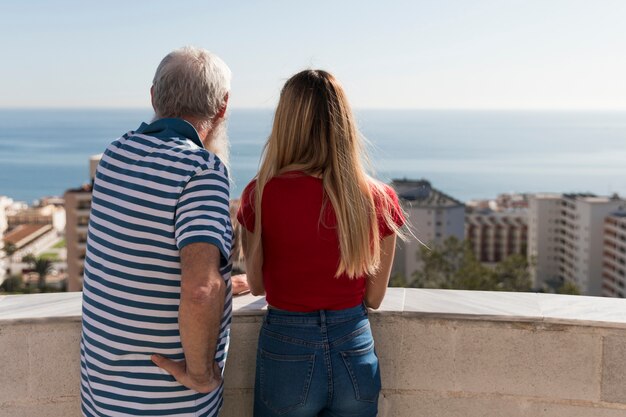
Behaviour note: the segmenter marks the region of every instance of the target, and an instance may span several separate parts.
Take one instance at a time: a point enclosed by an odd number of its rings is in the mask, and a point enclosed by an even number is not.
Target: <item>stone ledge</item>
[[[370,315],[380,361],[383,384],[379,416],[384,417],[411,417],[418,415],[449,417],[616,417],[626,415],[626,390],[623,377],[626,373],[626,301],[605,298],[514,293],[408,289],[390,289],[382,308]],[[79,417],[79,379],[80,293],[66,293],[0,297],[0,362],[4,364],[0,376],[0,417],[42,416]],[[221,417],[251,416],[256,344],[265,302],[263,297],[246,296],[235,298],[231,345],[225,378],[225,402]]]
[[[626,329],[626,300],[611,298],[530,293],[419,289],[389,288],[381,308],[371,313],[384,315],[400,313],[404,316],[487,321],[532,322]],[[24,322],[44,320],[66,321],[80,321],[81,313],[81,292],[58,293],[0,296],[0,321]],[[266,307],[264,297],[255,297],[250,294],[233,298],[233,313],[238,316],[261,315]]]

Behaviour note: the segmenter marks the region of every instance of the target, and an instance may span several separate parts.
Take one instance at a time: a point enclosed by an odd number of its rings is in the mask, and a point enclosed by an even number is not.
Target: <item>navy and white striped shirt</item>
[[[204,149],[194,127],[182,119],[160,119],[148,125],[144,124],[113,142],[104,153],[96,173],[88,232],[83,287],[83,319],[81,345],[81,405],[84,416],[216,416],[222,404],[222,387],[209,394],[200,394],[181,385],[169,374],[152,363],[150,356],[157,353],[174,360],[184,359],[178,324],[181,276],[179,254],[183,246],[195,242],[208,242],[218,247],[221,253],[220,269],[227,287],[216,358],[223,369],[228,346],[231,311],[230,254],[232,234],[229,212],[229,183],[227,169],[215,155]]]

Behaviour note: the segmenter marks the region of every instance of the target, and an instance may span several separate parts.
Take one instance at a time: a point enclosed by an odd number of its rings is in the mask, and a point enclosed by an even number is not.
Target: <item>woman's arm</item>
[[[366,286],[365,301],[366,306],[375,309],[379,308],[385,295],[388,284],[395,251],[396,235],[392,234],[381,241],[380,250],[381,248],[380,265],[379,270],[375,275],[368,278]]]
[[[252,244],[254,241],[254,233],[249,231],[244,227],[242,227],[242,244],[246,268],[246,272],[248,283],[250,290],[253,295],[264,295],[265,291],[262,274],[263,256],[262,244],[260,244],[258,250],[253,251]]]

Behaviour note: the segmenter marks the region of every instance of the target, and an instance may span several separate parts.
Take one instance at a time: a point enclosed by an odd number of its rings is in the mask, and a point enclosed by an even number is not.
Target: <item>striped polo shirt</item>
[[[223,386],[208,394],[200,394],[181,385],[172,376],[152,363],[150,356],[157,353],[174,360],[184,359],[178,324],[181,278],[180,251],[185,245],[195,242],[207,242],[218,247],[221,253],[220,270],[227,286],[216,357],[222,368],[225,364],[232,310],[230,274],[231,269],[230,256],[232,233],[229,212],[229,183],[227,169],[216,156],[204,148],[194,127],[182,119],[160,119],[150,124],[144,124],[113,142],[106,150],[96,171],[84,269],[81,350],[81,405],[84,416],[216,416],[221,406]]]

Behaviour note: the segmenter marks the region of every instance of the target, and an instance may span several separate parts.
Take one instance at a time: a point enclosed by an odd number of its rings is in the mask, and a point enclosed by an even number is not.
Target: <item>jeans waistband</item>
[[[319,310],[311,312],[295,312],[277,309],[270,306],[267,311],[267,319],[275,323],[313,324],[328,323],[334,323],[347,321],[355,318],[367,316],[367,310],[363,304],[356,305],[358,306],[340,310]]]

